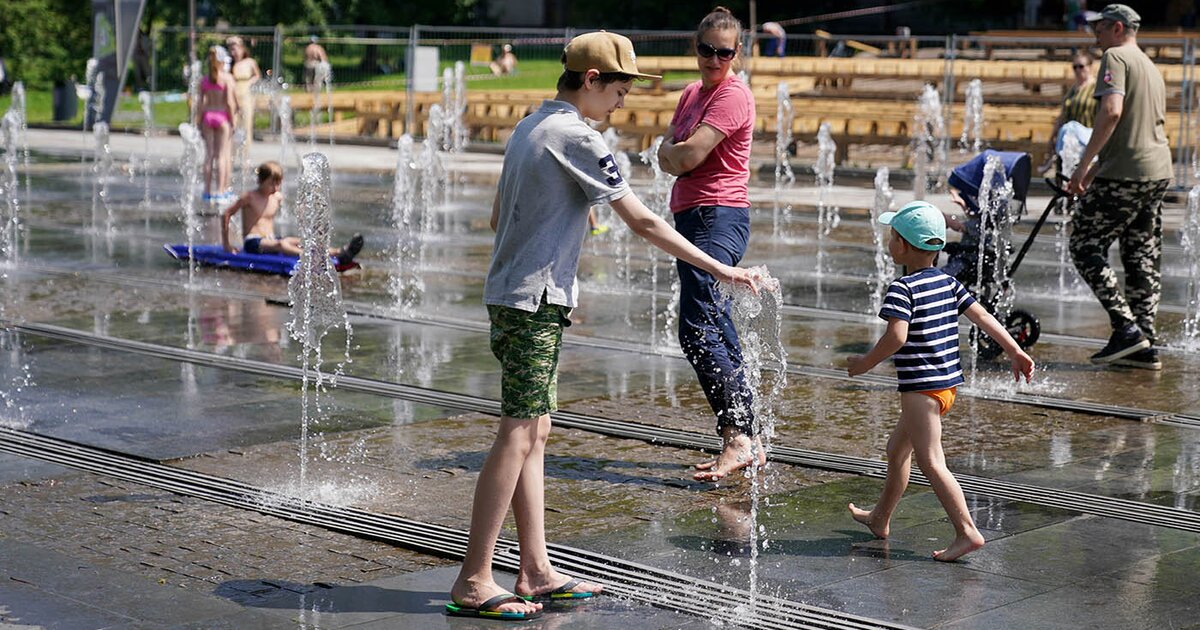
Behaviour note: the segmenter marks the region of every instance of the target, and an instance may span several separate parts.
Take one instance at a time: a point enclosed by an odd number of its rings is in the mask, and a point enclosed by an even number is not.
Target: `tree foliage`
[[[4,19],[0,19],[0,57],[4,58],[9,76],[13,80],[24,81],[28,89],[47,89],[54,81],[67,79],[73,76],[82,77],[92,46],[91,5],[89,0],[4,0]]]

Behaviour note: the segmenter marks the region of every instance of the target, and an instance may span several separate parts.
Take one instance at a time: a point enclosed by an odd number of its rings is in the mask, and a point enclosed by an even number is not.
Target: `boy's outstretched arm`
[[[908,322],[897,318],[889,318],[887,328],[871,350],[865,355],[854,355],[847,358],[848,375],[854,377],[868,372],[885,359],[889,357],[902,348],[907,339],[908,329]]]
[[[1031,380],[1035,365],[1034,361],[1028,354],[1024,352],[1003,326],[980,304],[977,302],[968,308],[965,314],[969,320],[1001,346],[1010,360],[1014,380],[1018,382],[1023,375],[1027,383]]]
[[[757,283],[759,278],[749,270],[723,264],[704,253],[680,234],[665,221],[646,207],[632,192],[610,203],[613,209],[634,233],[650,242],[665,252],[699,268],[713,275],[718,281],[745,286],[757,293]]]
[[[225,251],[233,253],[234,251],[229,242],[229,224],[234,214],[238,212],[243,204],[244,196],[239,198],[222,212],[221,231],[222,246]]]

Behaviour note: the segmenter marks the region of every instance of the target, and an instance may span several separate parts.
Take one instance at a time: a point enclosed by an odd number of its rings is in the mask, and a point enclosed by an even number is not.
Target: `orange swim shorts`
[[[946,415],[953,406],[956,399],[956,387],[942,389],[917,392],[930,397],[938,401],[940,408],[940,415]]]

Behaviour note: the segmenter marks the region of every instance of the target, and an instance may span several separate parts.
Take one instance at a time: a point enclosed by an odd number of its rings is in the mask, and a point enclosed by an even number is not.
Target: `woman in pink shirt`
[[[707,254],[726,264],[737,265],[746,250],[750,228],[748,190],[750,151],[755,118],[754,96],[733,70],[741,48],[742,25],[727,8],[717,7],[700,22],[694,42],[701,80],[688,86],[683,92],[658,157],[663,170],[678,177],[672,191],[671,206],[677,230]],[[715,460],[697,465],[696,479],[714,481],[749,464],[755,453],[765,462],[754,428],[751,406],[752,394],[741,373],[742,353],[728,302],[720,299],[715,290],[716,280],[709,274],[683,261],[677,261],[681,284],[679,340],[716,416],[718,433],[723,437],[723,451]]]

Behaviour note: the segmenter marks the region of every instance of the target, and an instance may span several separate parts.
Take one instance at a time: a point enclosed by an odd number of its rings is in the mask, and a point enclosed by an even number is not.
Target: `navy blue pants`
[[[729,426],[748,436],[753,436],[752,393],[746,384],[742,368],[742,354],[739,339],[732,321],[730,302],[721,299],[715,288],[716,279],[708,273],[681,260],[676,261],[681,284],[679,334],[681,348],[694,369],[708,401],[716,416],[718,435]],[[699,206],[674,214],[676,229],[693,244],[716,260],[729,265],[737,265],[746,251],[749,235],[749,209],[718,206]]]

